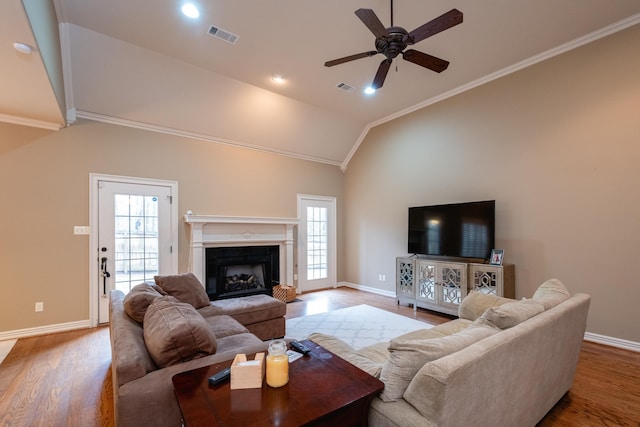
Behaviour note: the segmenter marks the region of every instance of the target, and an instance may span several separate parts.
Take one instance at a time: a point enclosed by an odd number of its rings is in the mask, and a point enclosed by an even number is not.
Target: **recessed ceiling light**
[[[199,11],[196,6],[192,3],[185,3],[182,7],[181,9],[183,14],[188,17],[194,19],[199,17]]]
[[[369,86],[370,87],[367,87],[364,91],[365,94],[370,95],[375,93],[376,91],[375,89]]]
[[[31,54],[32,52],[32,48],[28,45],[23,43],[15,42],[13,45],[14,49],[19,52],[25,54]]]
[[[286,81],[286,77],[284,75],[280,74],[274,74],[271,79],[277,83],[283,83]]]

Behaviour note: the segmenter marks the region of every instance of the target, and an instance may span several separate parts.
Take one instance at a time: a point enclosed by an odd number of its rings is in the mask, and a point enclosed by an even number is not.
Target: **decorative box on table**
[[[273,297],[278,299],[286,303],[293,301],[296,297],[296,288],[292,286],[284,284],[280,284],[273,287]]]
[[[261,388],[265,372],[265,368],[264,353],[257,353],[254,360],[248,362],[246,354],[237,354],[232,363],[231,368],[230,389],[240,389]]]

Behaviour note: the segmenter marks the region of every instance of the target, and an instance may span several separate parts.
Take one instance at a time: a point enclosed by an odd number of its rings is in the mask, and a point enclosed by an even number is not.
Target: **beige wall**
[[[296,193],[337,196],[338,202],[339,265],[338,280],[394,291],[395,257],[406,253],[406,218],[408,206],[487,199],[497,200],[497,246],[506,250],[505,261],[516,264],[517,297],[530,296],[540,282],[555,275],[575,291],[593,295],[588,327],[589,332],[640,342],[640,319],[635,308],[640,292],[635,266],[640,250],[639,145],[640,61],[636,48],[640,43],[640,27],[635,27],[371,130],[343,175],[336,167],[221,145],[82,120],[69,128],[53,132],[0,123],[0,291],[0,332],[87,320],[89,303],[88,236],[73,236],[73,225],[88,225],[89,172],[179,181],[180,215],[188,209],[200,214],[296,217]],[[187,270],[185,228],[180,222],[179,270]],[[35,301],[45,301],[45,312],[34,313]],[[387,282],[378,282],[378,274],[386,274]]]
[[[396,256],[406,254],[407,206],[496,199],[497,247],[505,249],[505,261],[516,265],[516,297],[530,297],[542,280],[558,276],[573,292],[590,293],[593,298],[588,323],[588,332],[640,342],[640,316],[636,306],[640,298],[640,282],[637,267],[640,256],[640,70],[640,25],[629,29],[376,128],[371,131],[348,166],[345,177],[344,255],[344,280],[393,292]],[[386,274],[387,282],[378,281],[378,274]]]
[[[73,236],[73,225],[89,225],[89,173],[95,173],[174,180],[179,182],[179,269],[186,272],[188,260],[187,244],[182,216],[188,209],[198,214],[253,216],[297,217],[297,193],[336,196],[340,217],[342,201],[343,174],[337,167],[223,145],[88,121],[80,121],[68,128],[53,132],[0,123],[0,191],[1,197],[0,221],[0,332],[87,320],[89,316],[89,269],[88,236]],[[34,313],[35,301],[44,301],[44,312]]]

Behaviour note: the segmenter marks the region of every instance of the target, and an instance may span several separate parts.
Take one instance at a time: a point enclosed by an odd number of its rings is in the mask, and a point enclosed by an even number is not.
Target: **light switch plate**
[[[74,234],[77,235],[88,235],[89,233],[89,226],[74,226]]]

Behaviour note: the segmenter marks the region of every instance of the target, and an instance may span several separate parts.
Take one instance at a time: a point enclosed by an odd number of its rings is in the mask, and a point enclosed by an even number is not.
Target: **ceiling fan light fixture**
[[[277,83],[282,84],[286,82],[286,80],[287,80],[285,76],[281,74],[276,74],[272,75],[272,80]]]
[[[366,88],[365,87],[364,92],[365,94],[370,95],[374,94],[376,91],[377,90],[370,86]]]

